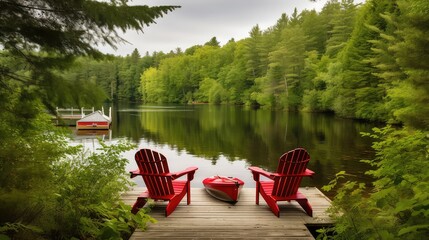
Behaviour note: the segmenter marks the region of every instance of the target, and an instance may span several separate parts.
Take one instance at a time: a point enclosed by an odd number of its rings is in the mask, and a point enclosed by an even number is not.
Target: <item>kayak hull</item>
[[[244,182],[237,178],[221,176],[214,176],[204,179],[203,182],[204,186],[207,192],[212,196],[218,199],[226,202],[235,203],[237,202],[239,197],[240,191],[244,184]]]

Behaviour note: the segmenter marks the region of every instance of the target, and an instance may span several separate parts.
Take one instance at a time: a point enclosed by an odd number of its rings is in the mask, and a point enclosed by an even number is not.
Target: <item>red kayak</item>
[[[223,201],[234,203],[238,201],[239,194],[242,187],[243,187],[244,183],[243,181],[237,178],[221,176],[214,176],[204,179],[203,182],[204,186],[207,192],[214,197]]]

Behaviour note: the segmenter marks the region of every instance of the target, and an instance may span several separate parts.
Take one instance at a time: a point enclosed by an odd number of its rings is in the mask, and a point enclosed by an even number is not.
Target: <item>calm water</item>
[[[363,180],[368,180],[364,173],[369,167],[365,164],[358,161],[362,159],[370,159],[374,154],[371,148],[371,140],[366,137],[361,137],[360,132],[370,132],[375,125],[368,123],[338,118],[332,115],[307,113],[293,113],[280,111],[256,110],[238,106],[218,106],[208,105],[174,106],[136,105],[125,104],[113,106],[113,117],[112,130],[104,137],[113,142],[121,138],[126,138],[137,144],[139,148],[151,148],[164,154],[167,158],[172,172],[184,169],[189,166],[195,166],[199,168],[191,185],[193,187],[202,187],[202,180],[207,177],[215,175],[235,176],[245,181],[244,187],[254,187],[255,184],[248,169],[249,166],[259,166],[270,171],[276,170],[278,159],[283,153],[296,147],[305,147],[312,157],[308,167],[317,173],[313,179],[306,179],[302,185],[320,187],[328,183],[339,171],[344,170],[351,174],[351,178]],[[133,156],[137,149],[124,154],[130,161],[127,170],[134,170],[136,167]],[[79,135],[75,141],[85,143],[86,147],[91,147],[95,140]],[[140,178],[135,178],[138,185],[144,186]]]

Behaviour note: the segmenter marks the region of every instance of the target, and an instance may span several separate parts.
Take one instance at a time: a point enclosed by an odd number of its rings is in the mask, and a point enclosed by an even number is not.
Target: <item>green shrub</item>
[[[70,147],[66,137],[69,133],[52,125],[50,117],[45,114],[37,114],[21,124],[16,122],[11,111],[4,111],[0,120],[0,184],[0,239],[117,239],[128,238],[135,228],[144,229],[148,221],[156,221],[147,214],[148,209],[144,209],[134,216],[131,212],[131,207],[120,202],[120,195],[132,185],[125,168],[128,160],[122,157],[123,152],[131,149],[135,146],[124,141],[108,145],[100,141],[100,148],[93,152],[84,151],[82,147]],[[43,112],[43,108],[40,104],[39,112]]]
[[[100,141],[101,147],[94,152],[82,151],[78,154],[72,155],[58,162],[54,167],[56,175],[55,181],[58,186],[57,199],[57,203],[54,210],[53,215],[58,223],[55,230],[55,236],[60,236],[64,238],[76,237],[81,239],[84,238],[119,239],[129,237],[135,228],[139,228],[144,229],[146,221],[155,221],[145,213],[144,209],[134,216],[131,212],[131,207],[126,205],[120,201],[120,194],[128,190],[132,183],[124,170],[128,160],[120,156],[123,152],[131,149],[135,146],[125,141],[114,144],[108,145]]]
[[[322,230],[318,239],[425,239],[429,234],[429,170],[426,165],[429,159],[429,133],[405,128],[397,130],[388,126],[382,129],[374,129],[375,134],[364,134],[375,139],[373,147],[376,151],[376,159],[363,161],[371,165],[376,169],[366,173],[376,178],[370,190],[362,183],[347,181],[342,185],[333,201],[330,210],[331,215],[336,223],[334,228]],[[348,176],[342,171],[324,190],[330,190],[341,180]],[[333,235],[329,236],[332,231]]]

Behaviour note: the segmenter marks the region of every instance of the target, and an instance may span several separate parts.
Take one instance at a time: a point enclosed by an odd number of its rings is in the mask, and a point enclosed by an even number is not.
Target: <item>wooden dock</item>
[[[130,239],[247,239],[315,239],[306,226],[309,225],[318,225],[319,226],[333,224],[331,220],[325,212],[330,205],[330,200],[316,188],[311,187],[309,188],[300,188],[301,192],[306,195],[313,208],[313,217],[309,217],[299,205],[295,202],[281,202],[280,207],[281,211],[279,219],[274,215],[266,204],[262,197],[260,199],[260,206],[255,204],[255,188],[243,188],[240,195],[238,203],[234,205],[214,199],[202,188],[193,188],[191,191],[191,205],[186,205],[186,197],[169,217],[164,216],[164,202],[157,202],[150,215],[159,221],[154,224],[149,224],[145,233],[137,229]],[[126,203],[133,204],[137,197],[143,190],[143,188],[136,188],[123,195],[123,199]]]
[[[93,113],[95,111],[94,107],[90,108],[91,109],[79,108],[72,108],[74,107],[68,108],[58,108],[57,106],[56,111],[56,116],[54,117],[64,120],[78,120],[85,116],[85,115],[89,113]]]
[[[83,108],[60,108],[56,107],[56,114],[52,118],[55,122],[56,125],[61,125],[76,126],[77,130],[83,130],[87,129],[96,130],[101,129],[103,130],[110,129],[110,126],[112,118],[112,109],[113,108],[109,107],[109,116],[104,114],[104,107],[101,107],[101,110],[97,111],[96,112],[94,107],[86,109],[82,107]],[[100,117],[95,116],[96,114]]]

